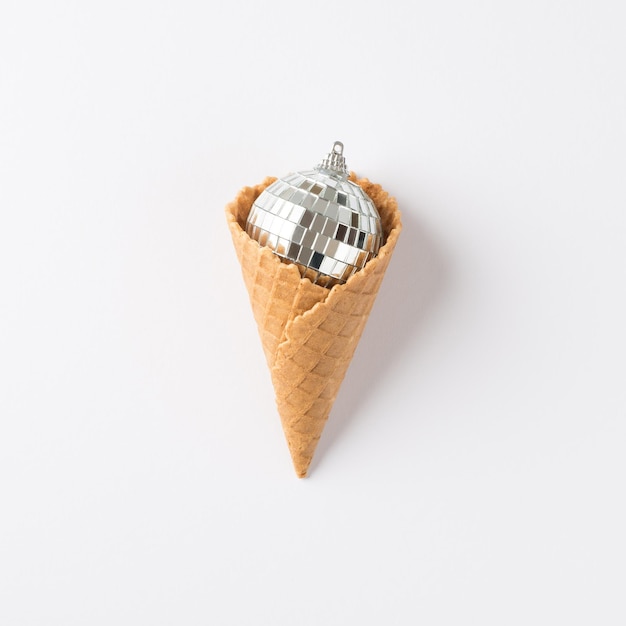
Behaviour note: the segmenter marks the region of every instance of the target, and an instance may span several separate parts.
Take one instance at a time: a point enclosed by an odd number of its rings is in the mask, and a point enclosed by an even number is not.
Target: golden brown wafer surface
[[[227,220],[248,292],[274,386],[277,406],[296,472],[300,478],[306,475],[318,442],[339,389],[362,333],[401,230],[400,214],[395,199],[380,187],[366,179],[356,179],[353,174],[351,179],[363,188],[376,205],[382,220],[385,242],[378,255],[344,284],[328,289],[303,278],[295,265],[282,262],[271,250],[262,247],[245,233],[246,218],[255,199],[276,178],[267,178],[259,185],[243,188],[226,209]]]

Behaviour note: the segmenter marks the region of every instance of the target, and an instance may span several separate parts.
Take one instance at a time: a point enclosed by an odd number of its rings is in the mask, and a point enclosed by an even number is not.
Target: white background
[[[626,56],[624,4],[616,2],[285,2],[2,2],[0,19],[0,622],[3,626],[107,625],[622,624],[626,622],[625,458],[626,428]],[[400,202],[405,230],[306,480],[295,477],[274,405],[272,388],[222,209],[243,185],[315,165],[337,139],[344,141],[348,166],[387,188]]]

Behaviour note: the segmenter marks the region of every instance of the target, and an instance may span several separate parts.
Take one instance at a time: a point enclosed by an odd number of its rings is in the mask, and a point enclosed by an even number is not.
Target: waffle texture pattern
[[[350,177],[367,193],[380,213],[385,241],[376,258],[370,260],[363,269],[351,276],[346,283],[328,289],[303,278],[295,265],[282,262],[270,249],[262,247],[245,232],[246,219],[254,202],[261,192],[276,179],[267,177],[260,185],[243,188],[226,209],[226,217],[248,292],[275,390],[276,402],[296,473],[300,477],[306,476],[318,442],[369,315],[402,227],[397,202],[379,186],[366,179],[355,179],[354,174]]]

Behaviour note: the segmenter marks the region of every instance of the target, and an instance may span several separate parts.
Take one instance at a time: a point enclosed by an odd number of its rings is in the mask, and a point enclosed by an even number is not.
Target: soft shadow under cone
[[[243,188],[226,209],[227,219],[248,292],[274,386],[278,410],[297,475],[302,478],[306,475],[324,426],[365,325],[401,230],[400,214],[396,201],[379,186],[365,179],[355,180],[371,198],[379,211],[386,240],[378,255],[344,284],[327,289],[302,278],[297,267],[283,262],[267,248],[262,247],[245,233],[245,223],[253,202],[275,178],[267,178],[261,185]]]

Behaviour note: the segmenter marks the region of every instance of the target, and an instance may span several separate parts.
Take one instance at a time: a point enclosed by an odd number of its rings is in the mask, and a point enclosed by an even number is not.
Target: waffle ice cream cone
[[[283,262],[269,249],[261,246],[245,232],[246,219],[253,203],[263,190],[277,179],[269,177],[258,186],[243,188],[226,209],[227,220],[248,292],[275,390],[276,402],[296,473],[305,478],[323,429],[365,325],[401,230],[400,214],[396,201],[379,186],[363,179],[351,177],[370,196],[380,214],[385,241],[377,256],[349,278],[347,282],[329,289],[312,283],[308,278],[302,278],[297,266]]]

